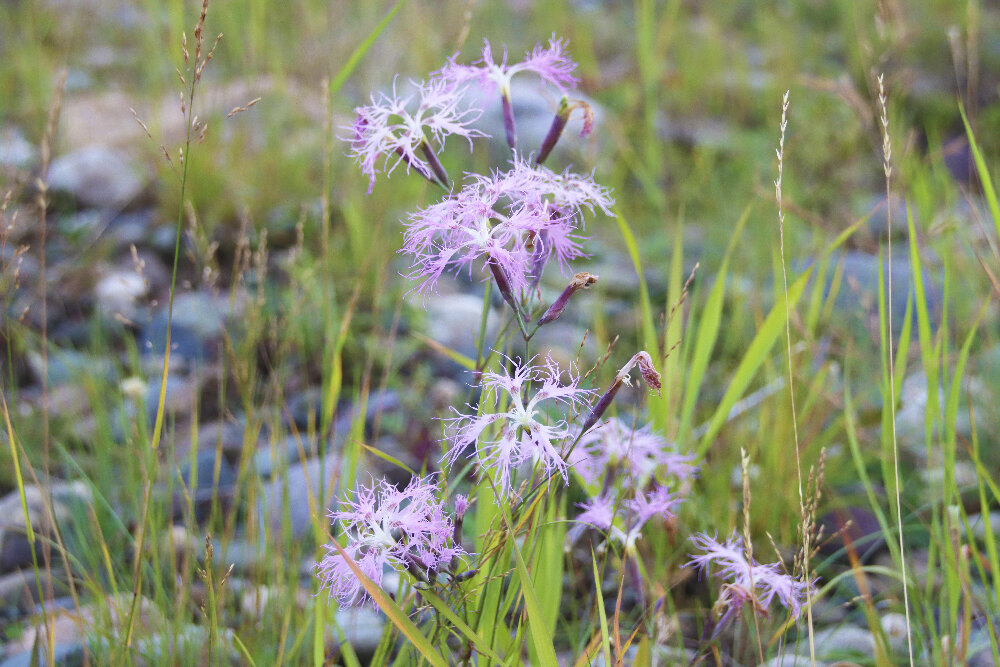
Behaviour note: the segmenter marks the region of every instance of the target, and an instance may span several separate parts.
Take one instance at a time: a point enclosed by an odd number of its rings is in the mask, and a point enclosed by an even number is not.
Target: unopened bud
[[[494,257],[489,256],[487,263],[496,281],[498,289],[506,302],[513,308],[515,312],[519,312],[506,271]]]
[[[594,114],[592,107],[586,102],[581,100],[575,100],[571,102],[564,96],[561,100],[549,130],[539,150],[536,163],[540,165],[545,161],[560,138],[573,111],[580,108],[584,115],[583,127],[580,136],[586,136],[593,130]]]
[[[598,276],[586,272],[576,273],[573,279],[562,292],[559,296],[545,312],[538,321],[539,326],[555,320],[559,317],[567,305],[572,296],[579,290],[588,288],[597,282]]]

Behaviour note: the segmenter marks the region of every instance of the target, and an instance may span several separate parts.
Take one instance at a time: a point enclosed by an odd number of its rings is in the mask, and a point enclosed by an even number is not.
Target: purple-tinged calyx
[[[540,148],[535,161],[539,166],[545,161],[559,140],[572,113],[575,109],[580,109],[584,115],[584,121],[580,136],[583,137],[588,135],[593,131],[594,117],[593,108],[586,102],[582,100],[569,101],[565,95],[561,100],[549,130]]]
[[[538,326],[540,326],[555,320],[560,316],[574,294],[581,289],[587,289],[597,282],[598,276],[585,272],[576,273],[572,280],[553,303],[545,312],[537,322]]]
[[[623,384],[631,384],[629,373],[637,364],[644,380],[650,388],[658,392],[661,387],[660,376],[653,365],[650,355],[645,351],[640,351],[632,357],[628,363],[619,371],[611,385],[594,406],[581,430],[583,434],[596,424],[610,405]]]

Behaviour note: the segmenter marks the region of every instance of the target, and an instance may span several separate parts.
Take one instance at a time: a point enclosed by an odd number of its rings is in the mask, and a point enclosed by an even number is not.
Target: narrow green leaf
[[[605,665],[612,665],[610,649],[610,636],[608,631],[608,627],[602,592],[601,580],[596,555],[592,549],[592,563],[595,585],[595,596],[597,607],[597,611],[601,634],[601,639],[602,651]]]
[[[748,204],[738,220],[732,236],[699,319],[697,327],[691,334],[696,340],[694,350],[686,369],[687,379],[681,411],[681,422],[677,437],[678,441],[683,442],[686,438],[691,427],[696,403],[714,347],[717,341],[721,323],[721,316],[724,304],[725,285],[730,257],[735,248],[753,208]]]
[[[732,375],[732,379],[710,420],[706,431],[702,438],[698,451],[699,456],[703,456],[726,421],[731,410],[743,395],[761,366],[767,359],[767,355],[785,331],[784,327],[786,315],[785,303],[781,302],[775,305],[765,319],[737,368]],[[797,279],[789,289],[788,298],[788,309],[793,309],[798,302],[808,282],[811,269]]]
[[[405,0],[398,0],[389,12],[375,27],[367,36],[363,42],[358,45],[338,71],[330,83],[330,92],[331,96],[337,93],[359,64],[361,60],[373,45],[375,41],[401,9]]]
[[[524,600],[526,614],[531,632],[529,633],[540,664],[544,667],[558,667],[558,662],[554,648],[553,639],[545,624],[544,616],[527,567],[518,547],[512,537],[509,541],[515,561],[517,574],[520,581],[520,590]],[[501,509],[500,513],[509,533],[513,536],[513,530],[506,512]],[[560,586],[562,582],[554,582],[554,585]]]
[[[991,212],[998,235],[1000,235],[1000,203],[997,198],[997,194],[994,188],[992,179],[984,158],[977,142],[963,106],[960,101],[959,109],[967,134],[974,161],[982,184],[984,195]]]
[[[487,657],[499,663],[503,663],[503,659],[489,646],[488,642],[466,623],[438,596],[431,591],[422,591],[421,596],[433,607],[473,644],[475,650]]]
[[[358,567],[339,543],[332,541],[332,546],[345,561],[354,574],[377,605],[389,618],[396,627],[427,661],[436,667],[448,667],[447,660],[437,652],[430,642],[410,620],[406,614],[373,582]]]
[[[643,345],[650,354],[655,354],[658,349],[651,303],[646,282],[643,273],[637,241],[628,223],[620,211],[616,209],[615,214],[620,231],[638,276],[641,313],[641,325]]]

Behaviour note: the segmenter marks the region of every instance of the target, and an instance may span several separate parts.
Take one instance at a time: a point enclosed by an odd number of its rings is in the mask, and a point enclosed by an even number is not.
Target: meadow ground
[[[999,207],[992,179],[1000,169],[1000,8],[974,0],[735,3],[555,1],[213,2],[200,20],[201,2],[12,0],[0,4],[0,487],[0,667],[35,664],[472,664],[742,664],[1000,664],[1000,487]],[[554,261],[511,296],[482,256],[422,294],[411,275],[448,244],[441,233],[413,247],[443,189],[419,175],[421,152],[371,184],[351,155],[355,110],[396,92],[411,95],[448,61],[474,63],[487,41],[513,64],[554,36],[576,64],[567,129],[546,163],[545,179],[594,179],[579,211],[553,188],[525,205],[562,206],[541,231],[511,236],[504,249],[537,252],[571,219],[583,252],[564,268]],[[417,529],[328,519],[382,477],[398,488],[434,472],[434,499],[407,500],[458,531],[421,547],[422,566],[392,549],[418,546]],[[475,175],[513,174],[501,104],[487,89],[475,127],[493,138],[453,138],[439,156],[457,198]],[[510,95],[522,157],[536,158],[561,99],[561,87],[529,71],[512,79]],[[624,450],[558,429],[580,422],[639,350],[647,350],[661,387],[634,379],[597,418],[603,431],[627,422]],[[316,577],[317,560],[346,564],[333,541],[361,556],[394,544],[367,601],[328,595],[346,571]],[[511,415],[512,434],[560,433],[568,444],[557,454],[526,452],[508,472],[525,486],[504,489],[501,421],[464,442],[478,415]],[[550,324],[533,328],[576,271],[597,275]],[[504,392],[506,373],[547,356],[562,370]],[[535,413],[515,408],[547,379],[577,388]],[[604,525],[594,503],[613,489],[619,501]],[[658,444],[636,465],[642,434]],[[511,222],[493,209],[492,235]],[[580,137],[585,111],[592,112],[593,131]],[[708,575],[691,565],[707,552]],[[463,525],[460,495],[472,501]]]

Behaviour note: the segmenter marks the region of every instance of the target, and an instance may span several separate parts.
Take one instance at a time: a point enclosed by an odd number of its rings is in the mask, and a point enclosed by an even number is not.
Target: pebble
[[[93,499],[89,488],[82,480],[70,483],[55,483],[51,488],[51,515],[48,510],[49,498],[36,485],[27,485],[24,489],[25,503],[33,531],[38,536],[48,536],[53,530],[50,515],[65,531],[72,516],[74,504],[90,505]],[[31,553],[27,540],[25,515],[19,493],[15,490],[0,498],[0,573],[31,566]]]
[[[329,504],[330,499],[337,493],[337,488],[331,482],[338,479],[340,474],[340,457],[331,453],[324,462],[314,458],[302,463],[289,464],[286,473],[277,475],[271,480],[263,485],[260,498],[262,509],[262,515],[268,523],[268,530],[275,534],[280,534],[286,524],[292,536],[298,538],[308,535],[312,529],[314,516],[312,507],[321,515],[325,512],[323,506],[315,507],[320,501],[320,489],[325,487],[324,504]],[[314,502],[310,505],[310,493]]]
[[[94,288],[94,296],[97,309],[109,320],[120,318],[133,322],[140,320],[140,300],[147,296],[148,288],[145,279],[133,270],[123,270],[113,269],[98,280]]]
[[[37,155],[36,149],[26,138],[20,128],[12,126],[4,126],[0,131],[0,169],[18,169],[23,170],[28,168],[35,162]]]
[[[124,207],[138,198],[145,186],[133,165],[119,152],[101,145],[93,145],[53,158],[48,174],[48,184],[51,191],[67,194],[86,208],[115,209]]]
[[[476,358],[476,342],[480,332],[483,302],[483,297],[470,294],[453,293],[429,295],[425,301],[426,317],[426,332],[428,337],[448,350],[456,351],[470,358]],[[500,321],[499,313],[491,308],[487,321],[486,334],[487,340],[494,340]]]

